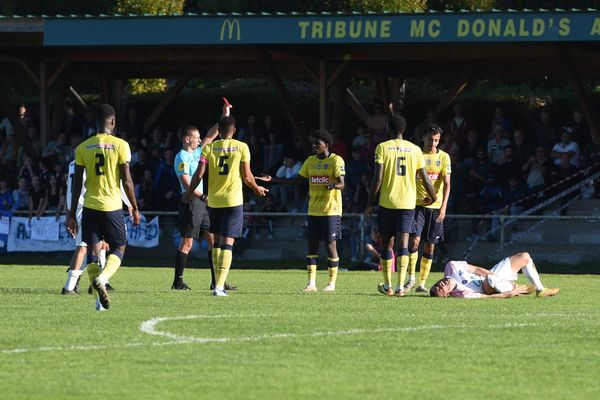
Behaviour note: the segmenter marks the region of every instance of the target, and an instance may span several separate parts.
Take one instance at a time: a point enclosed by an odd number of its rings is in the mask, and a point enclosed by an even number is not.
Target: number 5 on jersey
[[[219,160],[218,167],[220,168],[219,173],[219,175],[227,175],[229,171],[229,166],[226,162],[229,157],[230,156],[224,155],[220,156],[219,155]]]

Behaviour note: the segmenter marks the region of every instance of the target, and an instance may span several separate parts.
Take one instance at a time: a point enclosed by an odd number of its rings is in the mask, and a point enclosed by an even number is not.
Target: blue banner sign
[[[426,43],[534,42],[595,41],[600,40],[600,12],[561,12],[414,14],[320,16],[251,16],[195,17],[189,16],[167,17],[139,17],[49,18],[44,21],[44,45],[49,46],[173,45],[212,45],[301,44]]]

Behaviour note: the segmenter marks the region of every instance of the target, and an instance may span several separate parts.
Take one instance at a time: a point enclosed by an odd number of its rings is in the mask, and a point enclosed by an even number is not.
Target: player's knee
[[[180,241],[179,250],[182,252],[188,254],[191,249],[193,245],[193,239],[187,240],[188,239],[183,239]]]
[[[527,263],[532,260],[532,259],[529,253],[527,252],[522,252],[517,255],[526,263]]]
[[[78,255],[85,256],[87,253],[87,247],[83,246],[78,246],[77,251]]]
[[[412,239],[410,244],[409,247],[410,252],[414,252],[417,251],[420,244],[420,238],[418,237],[416,237]]]

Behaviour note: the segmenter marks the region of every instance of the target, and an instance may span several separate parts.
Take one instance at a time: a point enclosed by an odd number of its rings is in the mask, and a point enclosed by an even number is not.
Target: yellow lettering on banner
[[[592,36],[596,35],[600,35],[600,18],[595,18],[591,29],[590,34]]]
[[[559,35],[562,36],[566,36],[570,34],[570,22],[569,18],[561,18],[559,21]]]
[[[375,38],[377,35],[377,21],[366,21],[365,26],[364,38]]]
[[[516,36],[516,29],[514,21],[512,19],[508,19],[510,20],[507,20],[503,35],[504,37],[511,36]]]
[[[525,24],[525,20],[524,19],[520,19],[519,22],[519,36],[522,37],[527,37],[529,36],[529,32]]]
[[[358,20],[360,21],[350,21],[350,26],[349,33],[351,38],[355,39],[360,37],[362,30],[362,21]]]
[[[391,36],[391,20],[382,20],[380,23],[380,38],[390,38]]]
[[[501,34],[501,20],[499,19],[490,19],[489,22],[489,27],[488,36],[495,37],[499,37]]]
[[[485,24],[483,20],[481,19],[477,19],[473,22],[472,27],[473,36],[478,37],[484,36],[483,35],[485,31]]]
[[[301,21],[298,23],[301,30],[301,38],[304,39],[306,38],[307,29],[310,24],[310,22],[308,21]]]
[[[410,26],[411,26],[410,31],[410,37],[424,37],[425,27],[425,21],[423,20],[415,21],[417,20],[412,20]]]
[[[457,28],[457,36],[460,37],[464,37],[468,35],[469,33],[469,28],[470,26],[468,20],[463,19],[459,19],[458,21]]]
[[[346,23],[343,21],[336,21],[335,26],[335,38],[344,38],[346,35]]]
[[[538,18],[534,18],[533,21],[532,36],[541,36],[544,34],[545,30],[545,21],[542,19]]]
[[[331,38],[331,33],[332,23],[331,21],[327,21],[326,26],[326,33],[325,37],[327,38]]]
[[[312,29],[311,38],[316,39],[322,39],[323,37],[323,23],[319,21],[316,21],[312,23]]]
[[[430,37],[438,37],[440,33],[440,21],[436,19],[433,19],[429,24],[428,29],[428,33]]]

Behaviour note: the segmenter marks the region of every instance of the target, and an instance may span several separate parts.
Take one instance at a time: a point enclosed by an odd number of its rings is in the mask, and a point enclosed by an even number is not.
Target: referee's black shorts
[[[199,239],[202,233],[210,230],[210,220],[206,204],[197,197],[193,197],[191,203],[187,203],[180,201],[178,207],[178,226],[181,237]]]

